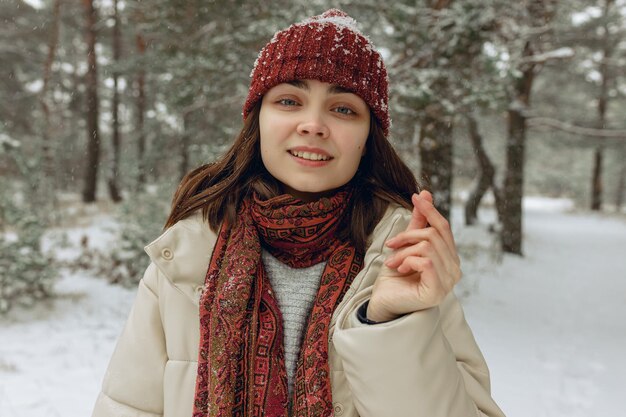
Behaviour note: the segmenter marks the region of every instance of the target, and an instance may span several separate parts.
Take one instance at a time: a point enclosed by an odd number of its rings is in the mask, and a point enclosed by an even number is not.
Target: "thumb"
[[[425,216],[421,213],[418,207],[416,200],[418,198],[422,198],[432,203],[433,199],[431,193],[423,189],[419,194],[416,193],[412,195],[413,210],[411,219],[406,229],[407,230],[421,229],[426,227],[428,223]]]

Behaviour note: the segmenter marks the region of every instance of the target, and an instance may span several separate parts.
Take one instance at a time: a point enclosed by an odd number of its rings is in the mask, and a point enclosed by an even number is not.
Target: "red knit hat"
[[[244,120],[255,104],[270,89],[278,84],[299,79],[313,79],[338,85],[360,96],[368,105],[380,123],[387,137],[391,121],[388,112],[388,81],[386,69],[381,56],[375,49],[370,40],[357,30],[355,20],[339,9],[330,9],[321,15],[312,17],[276,33],[268,44],[261,50],[250,75],[252,79],[248,95],[243,108]]]

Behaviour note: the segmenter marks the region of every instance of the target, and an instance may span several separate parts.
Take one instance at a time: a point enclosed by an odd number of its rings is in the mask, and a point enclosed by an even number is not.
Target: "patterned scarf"
[[[193,417],[264,416],[268,417],[305,416],[333,416],[328,353],[328,333],[331,316],[363,264],[363,258],[352,245],[337,238],[341,215],[348,204],[351,193],[343,189],[331,197],[306,204],[286,194],[262,202],[256,195],[242,202],[235,225],[223,224],[218,236],[205,281],[205,290],[200,301],[200,344]],[[316,297],[306,325],[296,369],[293,395],[289,404],[283,341],[283,320],[261,258],[261,245],[282,262],[294,268],[305,268],[327,259]]]

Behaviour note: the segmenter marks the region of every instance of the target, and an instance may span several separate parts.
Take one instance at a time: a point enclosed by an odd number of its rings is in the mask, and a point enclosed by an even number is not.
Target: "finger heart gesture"
[[[449,223],[432,204],[432,195],[427,191],[423,191],[412,196],[413,209],[411,219],[406,229],[387,241],[386,246],[395,250],[387,258],[374,285],[367,313],[368,319],[379,322],[387,321],[409,313],[438,305],[452,289],[461,277],[460,261]]]

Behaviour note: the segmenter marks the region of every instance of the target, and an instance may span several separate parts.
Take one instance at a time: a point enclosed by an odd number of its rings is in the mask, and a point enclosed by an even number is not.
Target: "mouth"
[[[328,161],[333,159],[331,156],[313,152],[304,151],[288,150],[291,155],[305,160],[314,161]]]

